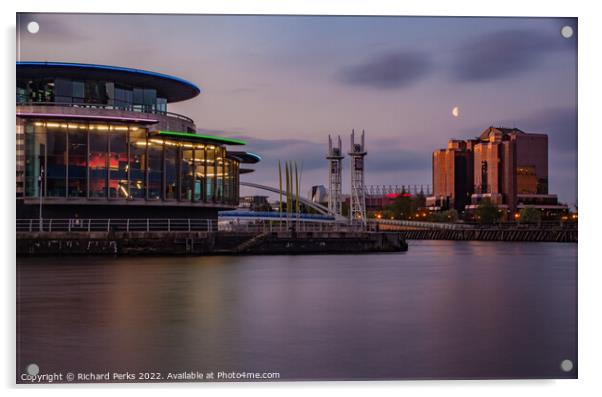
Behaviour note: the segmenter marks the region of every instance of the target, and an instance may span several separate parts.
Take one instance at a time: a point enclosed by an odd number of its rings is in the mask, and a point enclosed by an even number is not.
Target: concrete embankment
[[[551,242],[578,242],[578,234],[577,230],[531,229],[466,229],[464,230],[410,230],[398,231],[402,238],[409,240],[455,240],[462,241],[466,240],[483,241],[492,241]]]
[[[16,244],[17,255],[174,255],[195,255],[316,254],[383,252],[405,251],[409,248],[399,232],[302,232],[256,233],[212,232],[51,232],[18,232]]]

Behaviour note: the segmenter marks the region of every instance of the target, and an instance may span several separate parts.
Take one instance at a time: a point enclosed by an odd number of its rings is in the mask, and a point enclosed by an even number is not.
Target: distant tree
[[[444,223],[445,222],[455,222],[457,221],[459,217],[458,213],[456,209],[452,209],[445,211],[442,214]]]
[[[483,198],[479,204],[475,212],[476,212],[477,221],[482,224],[492,224],[496,223],[499,219],[499,214],[498,207],[488,198]]]
[[[456,209],[445,210],[447,211],[437,212],[430,213],[428,219],[429,221],[438,222],[455,222],[459,219],[459,215]]]
[[[531,224],[538,223],[540,222],[542,218],[541,213],[538,209],[530,207],[527,207],[520,210],[520,215],[519,219],[520,223],[527,224]]]

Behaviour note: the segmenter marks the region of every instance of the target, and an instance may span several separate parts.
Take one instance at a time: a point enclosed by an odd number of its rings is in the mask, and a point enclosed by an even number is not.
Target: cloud
[[[328,168],[326,158],[327,142],[319,143],[295,139],[260,139],[247,136],[240,137],[248,142],[248,149],[261,155],[264,160],[253,167],[258,170],[273,170],[273,174],[277,175],[278,161],[296,161],[300,166],[303,162],[303,171],[323,170],[326,176]],[[366,158],[366,170],[367,178],[372,174],[384,172],[400,172],[422,170],[430,170],[431,162],[430,153],[418,152],[397,148],[392,145],[382,145],[379,140],[368,141],[368,154]],[[343,163],[346,170],[349,165],[349,156],[346,155]]]
[[[552,35],[529,30],[507,30],[488,34],[466,43],[455,52],[455,60],[452,66],[452,73],[459,81],[483,81],[507,78],[520,74],[538,65],[550,52],[573,48],[576,42],[575,38],[568,40],[560,36],[559,31]]]
[[[363,63],[343,68],[338,75],[338,79],[347,84],[357,86],[365,86],[373,88],[389,90],[406,87],[416,82],[424,77],[430,71],[432,67],[430,59],[425,53],[419,52],[394,52],[392,53],[382,54]]]
[[[549,141],[550,148],[560,152],[577,152],[578,117],[577,108],[566,107],[568,108],[551,108],[545,109],[535,112],[523,120],[522,124],[527,131],[548,133]]]

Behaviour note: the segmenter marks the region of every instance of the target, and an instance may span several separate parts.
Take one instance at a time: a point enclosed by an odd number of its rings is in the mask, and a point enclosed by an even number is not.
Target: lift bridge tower
[[[360,143],[355,143],[355,133],[352,129],[351,140],[351,151],[348,153],[351,159],[351,182],[350,213],[350,223],[360,223],[366,226],[366,207],[364,177],[364,158],[367,154],[365,147],[364,131],[362,129],[361,139]]]
[[[340,136],[338,136],[338,145],[333,147],[333,143],[330,134],[329,137],[329,146],[327,158],[330,164],[329,171],[329,198],[328,205],[329,211],[336,216],[340,216],[342,213],[342,161],[344,157],[342,154],[342,145]]]

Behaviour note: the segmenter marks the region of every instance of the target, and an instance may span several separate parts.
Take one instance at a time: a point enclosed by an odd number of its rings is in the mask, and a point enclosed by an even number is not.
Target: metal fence
[[[216,219],[125,219],[85,219],[76,218],[72,219],[16,219],[16,232],[103,232],[117,231],[134,232],[149,232],[153,231],[172,232],[186,232],[201,231],[208,232],[217,231],[218,228]]]
[[[432,222],[420,221],[398,220],[370,220],[369,223],[377,223],[379,224],[414,228],[421,229],[465,230],[470,229],[500,229],[505,230],[528,229],[535,229],[539,230],[546,229],[554,230],[561,229],[575,230],[579,227],[576,222],[549,221],[543,221],[536,223],[523,223],[514,221],[510,222],[501,222],[493,224],[482,224],[474,222]]]
[[[43,102],[18,102],[16,106],[43,106],[66,107],[92,109],[113,110],[135,112],[140,113],[155,114],[172,117],[181,120],[191,123],[195,123],[192,119],[186,116],[176,113],[161,110],[144,105],[115,105],[95,103],[87,103]]]
[[[239,222],[232,220],[220,220],[219,225],[219,230],[229,232],[256,233],[293,232],[336,232],[363,231],[367,229],[360,224],[351,225],[346,223],[336,222],[315,221],[294,219],[287,220],[259,220],[248,222]]]

